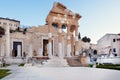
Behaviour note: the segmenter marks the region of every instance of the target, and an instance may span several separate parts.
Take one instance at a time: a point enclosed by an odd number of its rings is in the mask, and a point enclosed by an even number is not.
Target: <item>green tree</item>
[[[84,42],[86,42],[90,43],[91,39],[85,36],[85,37],[82,38],[83,43]]]
[[[79,39],[81,39],[81,35],[79,31],[78,38]]]
[[[90,43],[91,39],[89,38],[87,38],[87,42]]]
[[[82,38],[83,43],[84,42],[87,42],[87,37],[86,36]]]

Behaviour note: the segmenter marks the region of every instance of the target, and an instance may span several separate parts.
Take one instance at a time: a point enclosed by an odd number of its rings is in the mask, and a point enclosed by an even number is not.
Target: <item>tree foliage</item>
[[[86,36],[82,38],[83,43],[84,42],[87,42],[87,37]]]
[[[90,43],[91,39],[85,36],[85,37],[82,38],[83,43],[84,42],[86,42]]]
[[[79,39],[81,39],[81,35],[79,31],[78,38]]]
[[[89,38],[87,38],[87,42],[90,43],[91,39]]]

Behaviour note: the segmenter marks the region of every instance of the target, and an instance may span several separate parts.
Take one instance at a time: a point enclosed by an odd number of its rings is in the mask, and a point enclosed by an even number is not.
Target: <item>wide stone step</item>
[[[46,62],[44,62],[43,67],[68,67],[69,66],[66,60],[67,59],[54,58],[51,59]]]
[[[32,66],[32,63],[27,63],[23,66],[27,67]]]

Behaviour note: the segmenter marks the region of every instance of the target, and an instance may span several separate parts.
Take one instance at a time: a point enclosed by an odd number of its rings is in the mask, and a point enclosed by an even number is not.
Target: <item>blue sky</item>
[[[94,43],[104,35],[107,33],[120,33],[120,0],[0,0],[0,17],[7,17],[15,19],[20,20],[22,25],[27,25],[31,26],[36,25],[34,26],[40,25],[44,25],[45,23],[46,16],[47,16],[49,12],[53,5],[54,1],[60,2],[66,6],[68,6],[66,7],[74,12],[79,13],[82,17],[79,22],[80,28],[79,27],[79,32],[80,32],[82,37],[86,36],[90,37],[92,41],[90,42]]]

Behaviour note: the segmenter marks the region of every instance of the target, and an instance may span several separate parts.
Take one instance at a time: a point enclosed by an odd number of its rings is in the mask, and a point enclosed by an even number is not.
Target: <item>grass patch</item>
[[[10,64],[3,64],[2,67],[6,67],[10,66]]]
[[[11,70],[5,69],[0,69],[0,79],[1,79],[6,76],[12,73],[8,72]]]
[[[6,66],[10,66],[10,64],[6,64],[5,66],[8,67]]]
[[[95,66],[98,68],[111,69],[116,70],[120,70],[120,65],[108,64],[102,64]]]
[[[88,67],[93,67],[93,64],[89,64]]]
[[[24,63],[22,63],[17,66],[22,66],[20,67],[24,66]]]

